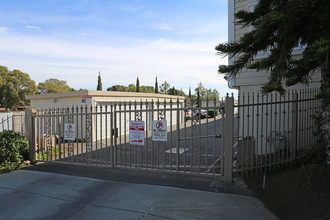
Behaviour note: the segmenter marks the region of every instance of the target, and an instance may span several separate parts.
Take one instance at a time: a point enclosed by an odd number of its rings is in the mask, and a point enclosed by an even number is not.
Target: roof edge
[[[144,93],[130,92],[110,91],[106,91],[86,90],[82,90],[80,91],[67,92],[57,93],[50,93],[35,95],[26,95],[26,99],[31,100],[39,99],[58,98],[74,97],[86,95],[90,95],[96,97],[124,97],[153,98],[166,98],[179,99],[181,100],[186,98],[183,96],[168,95],[164,94],[154,93]]]

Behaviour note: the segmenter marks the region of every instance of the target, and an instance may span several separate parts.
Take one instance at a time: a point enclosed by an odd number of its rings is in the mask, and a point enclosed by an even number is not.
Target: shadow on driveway
[[[243,181],[239,180],[232,183],[224,183],[218,180],[216,176],[194,176],[190,174],[180,174],[168,172],[157,171],[128,168],[115,168],[98,166],[76,165],[58,163],[45,162],[23,168],[23,170],[29,170],[53,173],[62,174],[81,177],[85,177],[103,180],[132,183],[144,184],[175,187],[212,192],[235,194],[241,195],[252,196],[252,192],[246,186]]]

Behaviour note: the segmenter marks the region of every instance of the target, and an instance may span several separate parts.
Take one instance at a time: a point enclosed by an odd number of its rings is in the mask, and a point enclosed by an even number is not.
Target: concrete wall
[[[21,132],[19,133],[24,134],[25,128],[25,113],[23,112],[9,112],[7,113],[0,113],[0,132],[4,131],[5,130],[12,130],[16,132]]]

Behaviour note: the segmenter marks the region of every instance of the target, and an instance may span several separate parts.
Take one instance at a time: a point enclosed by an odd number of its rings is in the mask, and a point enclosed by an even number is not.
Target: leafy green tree
[[[168,90],[168,94],[171,95],[176,95],[176,90],[174,86]]]
[[[38,94],[51,93],[68,92],[73,91],[73,88],[72,88],[66,84],[68,83],[64,80],[61,80],[53,78],[52,78],[45,80],[45,82],[38,83]]]
[[[102,84],[101,80],[100,71],[99,72],[98,79],[97,90],[101,90],[102,92]]]
[[[164,81],[163,85],[162,83],[160,87],[160,92],[164,94],[167,94],[169,87],[170,89],[170,85],[171,84],[167,83],[167,81]]]
[[[129,84],[128,89],[129,92],[136,92],[136,85],[134,84]]]
[[[197,96],[197,100],[198,102],[202,101],[211,100],[215,100],[213,99],[219,100],[219,92],[215,89],[208,89],[203,86],[201,82],[200,82],[197,87],[196,89],[195,87],[195,92]]]
[[[158,83],[157,78],[156,76],[155,85],[155,90],[154,88],[155,92],[155,93],[159,93]]]
[[[185,93],[181,90],[175,89],[174,85],[172,88],[168,90],[168,94],[170,95],[185,96]]]
[[[186,99],[186,103],[189,105],[193,105],[197,103],[197,96],[195,95],[191,95],[191,97],[189,97]]]
[[[191,98],[191,86],[189,89],[189,93],[188,97]]]
[[[140,88],[139,77],[137,77],[136,84],[136,92],[140,92]]]
[[[154,93],[155,92],[154,87],[150,86],[141,86],[140,89],[141,92],[146,93]]]
[[[115,85],[113,86],[112,86],[108,88],[107,87],[107,91],[118,91],[127,92],[128,90],[129,89],[125,86],[121,85]]]
[[[207,92],[207,99],[210,101],[215,100],[219,100],[219,92],[215,89],[211,90],[213,89],[208,89]]]
[[[186,96],[186,95],[183,91],[182,89],[177,91],[177,95],[182,96]]]
[[[3,77],[6,75],[4,74],[8,74],[9,71],[7,67],[3,66],[0,65],[0,75],[1,73],[0,81],[0,85],[2,85],[6,82],[5,81]]]
[[[34,81],[30,79],[29,75],[18,70],[9,71],[7,67],[4,66],[0,66],[0,107],[11,109],[15,109],[19,106],[29,105],[29,101],[25,99],[25,95],[34,95],[37,91],[37,87]]]
[[[216,48],[219,54],[228,54],[230,58],[235,57],[235,61],[230,65],[219,65],[219,73],[228,73],[234,77],[244,68],[254,69],[258,71],[265,70],[269,73],[269,80],[262,88],[264,92],[277,91],[281,93],[285,92],[283,82],[286,86],[290,86],[300,83],[308,83],[308,81],[317,69],[321,70],[322,80],[321,88],[324,94],[330,94],[330,71],[329,67],[330,39],[330,0],[259,0],[253,12],[239,10],[235,15],[237,24],[241,24],[244,27],[252,26],[254,28],[250,32],[246,33],[236,42],[230,42],[219,44]],[[294,49],[297,45],[302,45],[303,51],[301,58],[297,59],[292,57]],[[266,51],[270,55],[265,58],[257,60],[255,58],[258,52],[263,52]],[[325,101],[329,103],[329,99]]]
[[[195,92],[198,98],[198,101],[201,101],[206,100],[207,94],[207,90],[202,84],[202,82],[199,82],[198,86],[195,88]]]

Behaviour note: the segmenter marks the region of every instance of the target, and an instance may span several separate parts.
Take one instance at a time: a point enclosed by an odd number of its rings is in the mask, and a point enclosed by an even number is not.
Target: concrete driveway
[[[95,220],[104,219],[254,219],[277,219],[271,212],[266,209],[260,201],[250,196],[215,192],[192,189],[185,189],[176,187],[145,184],[134,181],[123,182],[101,178],[93,178],[80,175],[71,175],[54,172],[39,171],[33,168],[14,171],[9,173],[0,175],[0,219],[91,219]],[[76,169],[88,170],[88,166]]]

